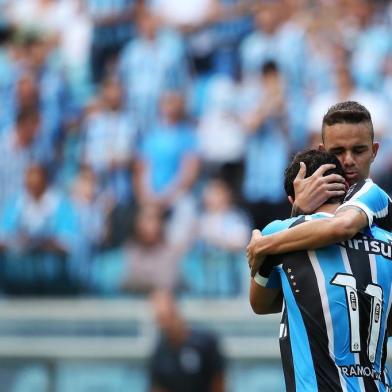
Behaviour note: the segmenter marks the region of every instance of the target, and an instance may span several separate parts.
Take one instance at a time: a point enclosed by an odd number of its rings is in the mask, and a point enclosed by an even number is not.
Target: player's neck
[[[330,213],[328,214],[333,214],[335,213],[337,208],[342,204],[338,203],[334,203],[332,204],[324,204],[318,208],[315,212],[315,213],[319,212]]]

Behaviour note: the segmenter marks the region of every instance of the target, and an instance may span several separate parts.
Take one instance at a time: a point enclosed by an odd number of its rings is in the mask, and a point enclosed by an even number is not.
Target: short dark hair
[[[294,187],[293,183],[297,175],[300,168],[300,162],[304,162],[306,166],[306,177],[311,176],[322,164],[334,164],[336,167],[325,172],[324,176],[331,174],[338,174],[344,177],[344,171],[337,157],[333,154],[323,151],[311,149],[300,152],[294,155],[292,161],[285,171],[284,180],[284,187],[288,196],[295,197]],[[326,201],[326,203],[332,203],[343,202],[344,196],[340,197],[334,197]]]
[[[279,73],[279,68],[277,64],[274,60],[266,60],[262,65],[261,70],[261,74],[264,76],[275,73]]]
[[[344,123],[349,124],[353,124],[366,123],[368,126],[371,133],[371,138],[373,142],[374,138],[374,132],[372,120],[370,113],[364,106],[357,102],[353,101],[344,101],[336,104],[330,107],[325,115],[324,114],[322,125],[322,139],[324,140],[325,125],[330,126],[337,124],[341,124]]]

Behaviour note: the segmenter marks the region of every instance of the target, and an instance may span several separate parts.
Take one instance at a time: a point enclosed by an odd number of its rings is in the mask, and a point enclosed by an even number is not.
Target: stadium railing
[[[18,385],[17,391],[31,390],[47,392],[89,391],[94,389],[113,391],[121,390],[120,385],[132,391],[145,391],[147,383],[147,361],[153,347],[157,332],[148,300],[138,298],[120,299],[29,299],[0,299],[0,384],[13,392],[13,385]],[[228,362],[227,378],[232,391],[237,391],[245,376],[256,381],[250,381],[249,391],[260,390],[260,382],[266,383],[266,378],[271,377],[270,384],[277,383],[276,390],[272,385],[268,391],[279,391],[282,384],[278,344],[279,316],[259,317],[253,314],[246,299],[233,300],[185,299],[180,301],[181,310],[190,324],[216,331],[220,337],[223,350]],[[264,369],[265,377],[259,378]]]

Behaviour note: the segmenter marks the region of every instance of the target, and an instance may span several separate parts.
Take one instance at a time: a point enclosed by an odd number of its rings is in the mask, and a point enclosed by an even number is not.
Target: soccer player
[[[287,391],[309,392],[340,391],[388,391],[385,367],[388,316],[392,298],[392,245],[388,242],[389,234],[373,225],[366,234],[358,234],[351,240],[319,249],[298,252],[267,258],[251,282],[250,301],[255,312],[261,314],[279,311],[281,307],[281,293],[283,293],[285,304],[280,331],[280,346]],[[294,200],[293,182],[301,161],[306,164],[309,175],[316,171],[321,164],[332,163],[337,167],[331,170],[332,174],[344,174],[336,156],[323,151],[311,150],[297,155],[285,175],[285,191]],[[315,210],[314,214],[273,222],[264,228],[263,235],[279,232],[293,226],[299,227],[307,220],[318,222],[324,217],[330,217],[340,205],[342,197],[332,197]]]
[[[392,228],[391,200],[386,193],[368,178],[371,164],[376,156],[379,146],[374,140],[374,132],[370,114],[366,108],[355,102],[348,101],[332,106],[323,118],[322,129],[322,143],[319,148],[335,154],[344,168],[344,176],[349,185],[353,186],[349,191],[345,202],[334,216],[315,222],[309,222],[305,224],[267,238],[261,237],[259,230],[254,230],[247,251],[249,264],[253,275],[266,255],[305,249],[311,249],[351,238],[360,230],[375,223],[389,232]],[[319,168],[312,176],[305,178],[305,166],[302,162],[298,175],[294,181],[294,185],[296,198],[293,205],[294,216],[300,212],[312,212],[329,197],[345,194],[343,181],[343,177],[333,174],[326,176],[322,175],[332,166],[326,165]]]

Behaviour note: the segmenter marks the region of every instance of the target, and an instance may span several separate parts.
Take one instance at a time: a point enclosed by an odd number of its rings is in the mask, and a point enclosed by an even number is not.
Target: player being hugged
[[[250,302],[255,312],[261,314],[281,311],[282,297],[285,303],[280,330],[280,344],[287,391],[311,392],[316,391],[387,391],[389,387],[385,369],[387,330],[392,293],[392,273],[390,233],[373,224],[365,233],[356,233],[351,241],[310,250],[305,250],[267,257],[255,273],[251,281]],[[318,170],[321,165],[330,164],[332,168],[325,175],[344,175],[344,171],[335,155],[315,150],[310,150],[296,155],[285,175],[285,189],[291,201],[295,201],[293,184],[301,162],[305,162],[309,176]],[[324,219],[330,219],[342,203],[343,196],[332,196],[310,214],[271,223],[262,230],[263,238],[284,233],[310,223],[318,224]]]

